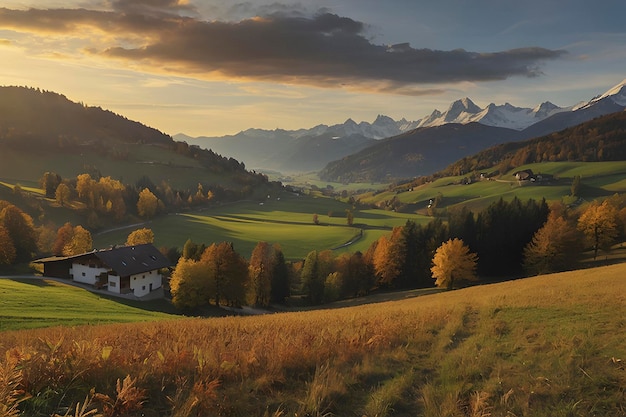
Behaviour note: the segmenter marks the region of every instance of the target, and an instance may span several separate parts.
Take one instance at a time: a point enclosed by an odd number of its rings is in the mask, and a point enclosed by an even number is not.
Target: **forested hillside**
[[[453,161],[499,143],[507,142],[520,139],[519,132],[514,130],[482,125],[475,122],[466,125],[450,124],[429,128],[422,128],[394,137],[382,140],[360,152],[330,163],[320,173],[320,178],[326,181],[349,182],[377,182],[388,181],[400,178],[410,178],[428,175],[444,168]]]
[[[440,172],[436,176],[458,175],[480,170],[494,170],[500,173],[504,173],[515,167],[530,163],[543,162],[573,161],[586,162],[617,161],[626,159],[626,112],[622,111],[594,119],[588,122],[548,135],[526,141],[506,143],[491,147],[472,156],[463,158]]]
[[[26,87],[0,87],[0,151],[6,158],[0,169],[0,178],[9,178],[21,182],[37,182],[45,172],[55,172],[65,178],[87,173],[98,180],[100,176],[110,176],[125,183],[134,185],[140,179],[145,185],[146,180],[158,185],[165,181],[178,190],[195,193],[198,184],[202,184],[205,190],[215,188],[227,189],[236,198],[249,194],[254,187],[267,182],[265,177],[246,171],[243,164],[231,158],[227,158],[184,142],[177,142],[164,133],[106,110],[73,102],[59,94]]]
[[[22,147],[30,150],[35,145],[56,148],[70,148],[74,146],[107,146],[107,141],[127,143],[147,143],[167,145],[172,142],[171,137],[157,130],[98,107],[92,107],[70,101],[62,94],[30,88],[9,86],[11,87],[0,87],[0,140],[3,146]]]

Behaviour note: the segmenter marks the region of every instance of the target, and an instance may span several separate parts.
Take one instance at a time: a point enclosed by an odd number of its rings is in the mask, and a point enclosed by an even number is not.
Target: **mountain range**
[[[273,130],[249,129],[233,135],[217,137],[200,136],[195,138],[182,134],[174,135],[175,139],[210,149],[223,156],[232,157],[245,163],[248,168],[273,170],[286,172],[301,171],[318,171],[331,162],[335,165],[345,158],[355,158],[362,151],[369,155],[378,147],[390,147],[379,142],[394,139],[398,141],[413,141],[406,136],[419,138],[409,153],[422,156],[417,158],[423,167],[413,171],[411,164],[404,169],[397,165],[383,174],[384,168],[380,167],[380,175],[376,175],[377,180],[395,175],[408,176],[431,174],[433,169],[440,169],[457,160],[443,157],[448,154],[451,158],[463,157],[484,144],[488,146],[505,141],[526,139],[558,131],[602,115],[623,110],[626,106],[626,79],[614,87],[588,101],[565,107],[560,107],[548,101],[540,104],[533,108],[517,107],[509,103],[498,105],[492,103],[481,109],[468,97],[452,102],[446,111],[435,110],[429,115],[415,121],[397,120],[380,114],[373,123],[363,122],[357,123],[351,119],[336,125],[318,125],[309,129],[287,130],[279,129]],[[436,142],[438,135],[447,130],[435,129],[448,124],[456,125],[458,140],[446,143],[448,150],[452,145],[456,149],[448,153],[437,151],[435,161],[423,147],[430,139]],[[473,123],[496,129],[485,129],[480,143],[463,140],[463,129]],[[472,128],[471,136],[482,127]],[[328,180],[338,178],[326,176]],[[505,133],[501,129],[511,131]],[[434,150],[429,144],[427,148]]]

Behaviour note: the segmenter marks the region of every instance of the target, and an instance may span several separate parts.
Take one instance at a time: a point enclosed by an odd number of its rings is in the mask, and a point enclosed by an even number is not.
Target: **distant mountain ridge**
[[[554,112],[549,104],[542,105],[545,113],[550,115],[522,130],[491,126],[477,122],[462,124],[444,123],[438,126],[422,127],[398,136],[379,141],[370,147],[357,153],[329,163],[318,175],[325,181],[359,182],[386,181],[430,175],[462,158],[474,154],[482,146],[487,147],[514,141],[521,141],[557,132],[607,114],[623,112],[626,106],[619,104],[626,102],[626,79],[620,84],[587,102],[573,106],[571,110]],[[455,119],[468,112],[462,109],[472,110],[472,105],[468,99],[458,105],[451,107]],[[408,160],[402,160],[402,152],[411,155],[419,155]],[[483,126],[479,135],[475,134],[478,126]],[[440,128],[454,126],[449,132]],[[388,155],[395,155],[397,160],[390,160]],[[442,113],[437,119],[446,118]],[[539,105],[536,114],[542,109]],[[490,127],[495,129],[484,129]]]
[[[498,105],[491,103],[482,109],[468,97],[455,101],[443,112],[435,110],[429,115],[415,121],[403,119],[398,121],[380,114],[373,123],[365,122],[356,123],[351,118],[340,124],[330,126],[322,124],[309,129],[287,130],[279,129],[273,130],[249,129],[233,135],[218,137],[192,137],[178,133],[174,138],[212,150],[216,153],[243,161],[249,168],[285,171],[316,171],[324,167],[327,163],[347,157],[375,144],[379,140],[405,134],[419,128],[431,128],[449,124],[467,125],[472,123],[524,132],[518,138],[529,138],[560,130],[599,116],[618,111],[626,106],[626,79],[619,84],[586,102],[566,107],[560,107],[548,101],[540,104],[533,108],[517,107],[509,103]]]

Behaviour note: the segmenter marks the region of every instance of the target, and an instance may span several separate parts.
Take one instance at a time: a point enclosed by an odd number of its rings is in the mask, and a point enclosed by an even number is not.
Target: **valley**
[[[475,123],[426,126],[389,138],[383,138],[319,172],[285,174],[273,169],[271,176],[247,169],[244,163],[137,126],[142,140],[120,134],[128,122],[83,106],[76,107],[59,95],[26,91],[31,100],[56,100],[73,112],[99,115],[107,121],[90,133],[89,123],[79,123],[82,131],[69,134],[58,124],[33,136],[16,129],[0,139],[4,159],[0,169],[0,259],[14,259],[2,266],[0,284],[0,403],[25,415],[61,415],[111,413],[111,404],[125,404],[119,415],[349,415],[388,416],[409,413],[460,415],[568,415],[573,412],[620,416],[625,342],[619,312],[623,310],[626,168],[623,152],[623,112],[614,113],[541,137],[522,141],[519,131]],[[70,279],[20,278],[43,270],[29,263],[37,256],[69,260],[108,248],[133,248],[153,244],[172,265],[162,269],[165,298],[117,297],[100,288],[70,285]],[[478,255],[472,268],[478,273],[449,283],[450,292],[433,286],[434,255],[455,237]],[[588,231],[594,209],[609,221],[594,244]],[[240,318],[243,309],[276,314]],[[10,234],[19,224],[30,245]],[[135,230],[152,240],[128,242]],[[420,155],[414,153],[414,143],[421,142]],[[46,152],[32,152],[36,144]]]

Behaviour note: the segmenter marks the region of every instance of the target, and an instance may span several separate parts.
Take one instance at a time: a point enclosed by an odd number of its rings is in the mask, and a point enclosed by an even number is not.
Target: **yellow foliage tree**
[[[142,245],[140,244],[154,243],[154,234],[152,230],[148,228],[142,228],[132,231],[128,236],[126,242],[126,246]]]
[[[206,267],[199,262],[181,257],[178,262],[170,280],[170,288],[172,296],[172,303],[178,308],[193,308],[204,305],[208,303],[209,294],[212,293],[210,280],[206,276]]]
[[[436,280],[435,284],[439,287],[444,287],[451,290],[456,282],[463,280],[472,281],[478,280],[476,272],[478,256],[474,253],[470,252],[469,247],[464,244],[463,240],[455,238],[445,242],[437,249],[433,258],[433,265],[431,268],[432,276]]]
[[[252,252],[249,264],[249,287],[248,300],[250,304],[260,306],[265,306],[269,305],[271,292],[271,283],[275,260],[275,248],[268,243],[262,241],[257,244]]]
[[[68,202],[70,198],[71,192],[70,188],[64,183],[60,183],[56,189],[55,194],[55,199],[59,205],[63,206]]]
[[[617,209],[607,200],[601,203],[594,202],[583,212],[578,221],[578,229],[584,233],[587,240],[594,250],[594,260],[597,256],[599,249],[608,250],[615,240],[618,234],[617,223]]]
[[[546,222],[534,235],[532,241],[528,244],[524,250],[524,267],[529,271],[535,273],[540,274],[563,270],[567,269],[569,265],[577,259],[577,255],[582,251],[581,238],[580,232],[576,230],[575,225],[571,223],[556,210],[551,210]]]
[[[85,253],[89,251],[93,248],[93,244],[92,237],[89,231],[79,225],[73,228],[73,234],[71,238],[67,244],[63,248],[63,255],[70,256]]]
[[[139,194],[139,198],[137,204],[137,208],[139,216],[146,218],[152,218],[156,214],[158,206],[158,199],[148,188],[144,188]]]

